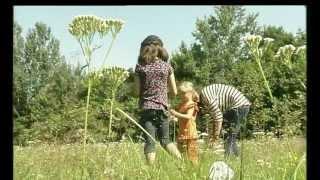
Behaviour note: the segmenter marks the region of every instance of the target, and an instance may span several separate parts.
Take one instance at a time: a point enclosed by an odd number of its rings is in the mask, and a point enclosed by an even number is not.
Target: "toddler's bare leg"
[[[165,147],[168,152],[173,155],[179,159],[182,159],[181,153],[180,152],[176,146],[175,144],[171,143],[170,143],[165,146],[167,147]]]
[[[150,153],[147,153],[146,156],[147,163],[150,165],[154,164],[156,153],[154,152]]]

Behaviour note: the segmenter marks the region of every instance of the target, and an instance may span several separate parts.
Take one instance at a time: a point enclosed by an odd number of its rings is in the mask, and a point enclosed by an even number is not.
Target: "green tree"
[[[248,33],[255,33],[259,32],[256,20],[258,14],[246,14],[245,9],[240,6],[216,6],[214,9],[214,14],[202,19],[197,19],[196,24],[196,30],[191,34],[195,37],[196,41],[188,49],[184,43],[181,44],[180,51],[172,56],[172,61],[176,68],[175,71],[177,74],[177,79],[181,78],[187,73],[190,79],[195,78],[200,84],[219,83],[225,82],[224,78],[225,74],[232,69],[233,64],[240,60],[245,59],[246,55],[243,49],[245,48],[241,42],[241,37]]]
[[[29,102],[38,92],[40,88],[44,86],[52,76],[54,72],[55,66],[62,58],[59,51],[59,41],[52,35],[50,27],[43,23],[37,22],[34,28],[29,31],[26,37],[25,47],[24,52],[24,59],[25,69],[28,76],[27,80],[29,85],[28,90],[28,97],[27,101]]]
[[[25,83],[23,77],[24,79],[25,75],[23,67],[23,62],[24,40],[21,34],[22,33],[22,29],[20,25],[15,22],[14,21],[13,32],[13,75],[14,73],[13,80],[13,111],[14,117],[18,117],[23,114],[24,109],[26,105],[26,88],[27,84]]]
[[[13,66],[13,82],[14,86],[13,90],[14,130],[15,143],[21,143],[35,137],[41,128],[33,129],[34,122],[41,121],[47,121],[51,117],[47,117],[54,112],[59,112],[58,110],[66,100],[65,95],[71,92],[70,86],[76,81],[62,82],[69,77],[71,72],[66,65],[64,58],[60,55],[59,48],[59,41],[55,38],[53,36],[49,27],[42,23],[36,23],[34,28],[29,31],[24,41],[23,37],[21,35],[22,29],[15,21],[14,26]]]
[[[24,71],[24,67],[23,63],[24,59],[23,55],[24,47],[24,40],[21,34],[22,33],[22,29],[20,25],[16,22],[14,22],[13,29],[13,107],[13,117],[14,121],[13,136],[15,137],[20,136],[24,128],[24,120],[25,122],[24,116],[25,116],[27,112],[26,108],[27,106],[27,101],[26,103],[27,96],[26,92],[28,84],[25,80],[26,74]]]

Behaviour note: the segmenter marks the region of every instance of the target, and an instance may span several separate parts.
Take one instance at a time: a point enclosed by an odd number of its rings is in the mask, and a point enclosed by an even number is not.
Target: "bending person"
[[[210,138],[210,143],[214,145],[219,138],[223,122],[227,130],[227,135],[224,143],[225,151],[225,155],[229,155],[232,154],[238,156],[239,154],[239,149],[237,145],[237,138],[240,131],[240,125],[243,119],[245,119],[249,111],[251,103],[249,101],[240,91],[233,87],[228,85],[220,84],[213,84],[202,88],[200,95],[200,101],[205,110],[210,113],[213,121],[213,131]]]

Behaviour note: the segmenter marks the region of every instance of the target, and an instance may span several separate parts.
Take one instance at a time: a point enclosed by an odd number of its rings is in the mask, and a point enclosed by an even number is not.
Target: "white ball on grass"
[[[234,176],[234,172],[225,162],[221,161],[215,161],[211,166],[209,172],[209,180],[231,180],[233,177]]]

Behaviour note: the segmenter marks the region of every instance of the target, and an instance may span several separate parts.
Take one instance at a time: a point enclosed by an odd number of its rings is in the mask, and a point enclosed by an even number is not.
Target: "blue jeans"
[[[224,119],[224,123],[223,125],[227,132],[227,134],[225,137],[225,144],[224,142],[225,154],[226,156],[233,155],[239,156],[239,149],[237,145],[237,139],[240,132],[241,126],[248,114],[250,107],[251,106],[242,106],[237,108],[231,109],[227,111],[223,114]]]
[[[143,110],[141,114],[140,125],[142,125],[145,130],[146,130],[155,140],[157,136],[160,141],[161,146],[165,148],[167,144],[171,143],[170,142],[169,135],[169,122],[168,117],[164,111],[165,110],[147,109]],[[155,142],[145,133],[144,132],[144,137],[146,141],[145,143],[144,152],[145,154],[150,153],[155,151]]]

